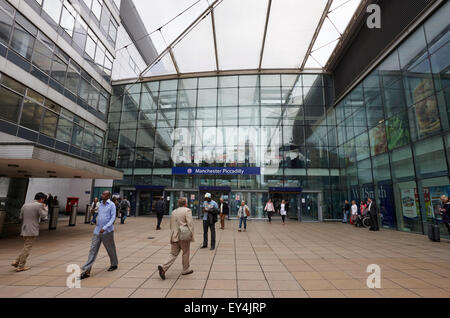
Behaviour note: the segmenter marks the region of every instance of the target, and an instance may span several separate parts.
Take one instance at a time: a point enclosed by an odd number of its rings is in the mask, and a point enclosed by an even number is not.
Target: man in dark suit
[[[370,216],[371,226],[369,230],[372,231],[379,231],[378,220],[378,209],[376,205],[371,198],[368,198],[368,211]]]
[[[155,209],[156,210],[157,218],[157,226],[156,230],[161,230],[161,227],[160,227],[165,211],[165,204],[164,199],[163,197],[159,197],[161,198],[157,201]]]
[[[225,203],[223,198],[221,198],[220,201],[220,208],[219,206],[220,215],[221,229],[224,230],[224,226],[225,222],[224,223],[225,218],[229,213],[229,207],[227,203],[226,202]]]

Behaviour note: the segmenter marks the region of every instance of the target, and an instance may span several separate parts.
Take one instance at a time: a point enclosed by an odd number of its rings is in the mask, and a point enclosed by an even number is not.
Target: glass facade
[[[0,29],[0,55],[17,65],[41,81],[46,84],[103,120],[106,120],[106,115],[110,97],[110,93],[105,89],[52,41],[4,0],[0,0],[0,15],[5,18],[5,23],[2,22]]]
[[[450,138],[449,124],[450,104],[450,85],[449,74],[450,38],[447,13],[450,5],[447,3],[414,32],[371,73],[330,111],[329,117],[335,115],[337,121],[339,162],[342,178],[341,187],[346,189],[350,199],[355,200],[365,199],[369,196],[375,196],[382,213],[382,223],[384,227],[419,233],[425,233],[434,216],[439,220],[439,215],[434,215],[440,203],[439,197],[443,194],[450,195],[448,150]],[[441,234],[447,236],[447,229],[442,225]]]
[[[1,102],[0,115],[0,131],[15,135],[46,146],[94,161],[98,162],[102,162],[102,154],[105,132],[71,112],[11,78],[0,72],[0,98]]]
[[[232,191],[245,190],[267,192],[271,187],[290,188],[301,187],[306,190],[319,190],[324,192],[324,198],[330,199],[333,184],[339,184],[338,154],[336,150],[336,128],[333,118],[327,119],[327,110],[331,105],[331,81],[327,76],[314,74],[277,74],[206,77],[148,82],[114,87],[109,116],[109,130],[105,159],[109,165],[126,170],[126,178],[116,186],[155,185],[175,189],[192,190],[201,187],[230,187]],[[229,167],[261,168],[261,174],[236,176],[222,175],[172,175],[173,167]],[[337,218],[337,210],[330,209],[326,218]],[[255,201],[263,196],[254,195]]]

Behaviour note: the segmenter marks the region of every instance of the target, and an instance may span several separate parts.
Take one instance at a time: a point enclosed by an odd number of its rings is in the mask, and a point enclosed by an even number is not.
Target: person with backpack
[[[158,265],[158,269],[161,279],[165,280],[165,274],[174,262],[181,251],[183,252],[182,257],[182,267],[183,265],[182,275],[188,275],[193,273],[193,271],[190,267],[190,246],[191,242],[194,242],[194,224],[192,216],[192,211],[187,206],[187,198],[183,197],[178,200],[178,208],[173,211],[170,218],[170,234],[171,252],[166,262],[162,265]]]
[[[128,202],[126,195],[121,201],[119,205],[120,216],[121,220],[121,224],[124,224],[125,220],[129,215],[131,206],[129,200]]]

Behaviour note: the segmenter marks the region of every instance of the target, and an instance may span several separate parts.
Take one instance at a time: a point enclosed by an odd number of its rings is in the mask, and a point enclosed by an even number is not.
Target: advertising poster
[[[408,219],[417,219],[419,214],[418,213],[418,199],[417,190],[415,189],[403,189],[401,190],[402,212],[404,217]]]
[[[381,154],[387,152],[387,139],[386,135],[385,124],[384,123],[375,127],[370,130],[370,136],[371,148],[372,155],[376,155]]]

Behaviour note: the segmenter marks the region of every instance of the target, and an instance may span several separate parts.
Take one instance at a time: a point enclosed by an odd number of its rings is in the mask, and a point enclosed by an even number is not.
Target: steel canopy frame
[[[150,78],[178,78],[193,77],[196,73],[203,77],[207,74],[214,75],[221,75],[247,73],[256,74],[274,74],[274,69],[262,69],[264,54],[267,43],[266,43],[273,0],[267,0],[267,8],[258,66],[258,68],[254,69],[221,70],[220,65],[218,48],[216,27],[215,10],[224,0],[216,0],[210,5],[165,49],[158,55],[158,57],[141,72],[137,80],[146,81]],[[208,71],[184,73],[180,71],[180,66],[177,62],[176,55],[173,50],[185,37],[190,32],[205,18],[209,15],[211,13],[212,38],[214,46],[215,70]],[[314,58],[311,54],[317,39],[330,12],[330,9],[335,0],[328,0],[323,11],[320,19],[309,45],[300,67],[284,69],[277,69],[277,71],[290,73],[307,72],[311,72],[322,73],[326,72],[326,65],[319,68],[304,68],[309,58]],[[161,74],[153,76],[147,73],[168,54],[170,55],[170,60],[175,70],[176,74]],[[115,83],[130,82],[132,79],[125,79],[123,80],[115,81]],[[361,0],[361,4],[367,1]],[[339,38],[339,44],[343,38]],[[332,57],[336,52],[332,52]]]

